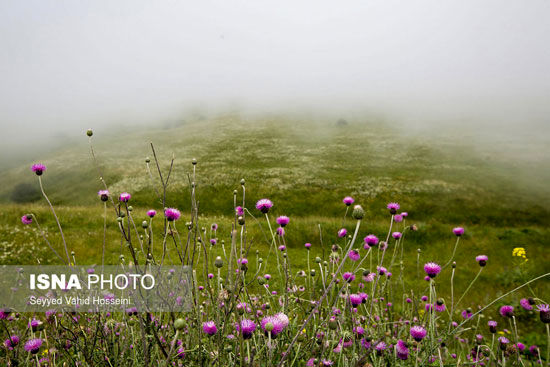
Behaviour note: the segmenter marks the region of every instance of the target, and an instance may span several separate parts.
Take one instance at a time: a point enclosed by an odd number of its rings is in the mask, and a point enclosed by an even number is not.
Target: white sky
[[[151,121],[178,115],[184,109],[197,105],[220,107],[236,104],[255,109],[298,107],[306,109],[373,108],[419,121],[432,119],[479,118],[480,122],[492,120],[519,126],[526,123],[546,124],[550,110],[550,1],[475,0],[347,1],[150,1],[0,0],[0,123],[3,129],[2,144],[31,142],[34,137],[83,131],[86,127],[121,121]]]

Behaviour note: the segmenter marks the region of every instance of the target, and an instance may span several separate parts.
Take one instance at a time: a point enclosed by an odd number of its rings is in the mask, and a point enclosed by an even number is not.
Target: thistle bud
[[[218,268],[224,267],[223,266],[223,259],[219,256],[218,255],[215,259],[214,265]]]
[[[365,212],[363,208],[359,205],[355,205],[352,214],[353,218],[359,220],[363,219]]]
[[[142,228],[144,229],[148,228],[148,223],[147,221],[143,221],[142,224]]]
[[[93,131],[92,129],[88,129],[86,133],[88,137],[91,137],[93,135]]]
[[[174,328],[179,331],[183,330],[185,326],[185,321],[183,319],[179,318],[174,321]]]

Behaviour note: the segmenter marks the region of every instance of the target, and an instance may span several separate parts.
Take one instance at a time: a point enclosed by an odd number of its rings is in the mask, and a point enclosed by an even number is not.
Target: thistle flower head
[[[355,275],[353,273],[349,272],[345,272],[342,276],[344,280],[350,283],[355,279]]]
[[[202,328],[204,333],[211,336],[217,333],[217,328],[214,321],[208,321],[203,323]]]
[[[238,205],[235,209],[236,214],[239,216],[240,216],[244,215],[244,211],[243,207],[239,206]]]
[[[374,235],[373,234],[369,234],[364,238],[365,248],[366,249],[371,248],[369,247],[375,246],[379,243],[379,239]]]
[[[419,326],[412,326],[410,329],[410,333],[414,340],[415,340],[418,342],[419,342],[426,336],[427,332],[423,327]]]
[[[32,216],[29,214],[25,215],[24,214],[21,218],[22,223],[26,225],[31,224],[33,221]]]
[[[360,295],[356,294],[350,294],[349,297],[350,302],[353,307],[357,307],[359,305],[363,302],[363,299]]]
[[[409,355],[409,350],[407,345],[404,341],[400,340],[398,340],[395,347],[397,357],[402,360],[407,360]]]
[[[387,204],[387,208],[390,212],[393,215],[397,213],[397,209],[398,211],[400,209],[400,205],[396,202],[391,202]]]
[[[309,250],[311,247],[312,246],[311,243],[306,243],[305,242],[304,247]]]
[[[514,307],[510,305],[503,305],[499,310],[500,315],[504,317],[512,317],[514,314]]]
[[[36,175],[41,176],[46,169],[46,167],[45,165],[40,163],[36,163],[31,166],[31,169]]]
[[[539,315],[541,322],[546,323],[546,324],[550,323],[550,305],[546,304],[540,304],[538,305],[537,306],[537,310],[539,311]]]
[[[519,303],[520,303],[521,307],[528,311],[533,310],[533,308],[528,299],[524,298],[522,298]]]
[[[126,192],[122,192],[119,197],[119,201],[127,203],[131,198],[131,194],[130,194]]]
[[[337,232],[338,237],[342,238],[346,236],[347,234],[347,230],[345,228],[341,228],[338,232],[338,234]]]
[[[39,352],[39,350],[43,343],[43,340],[39,338],[35,338],[27,341],[24,346],[24,349],[28,352],[32,354],[35,354]]]
[[[348,206],[352,205],[354,203],[354,199],[352,197],[348,196],[347,196],[343,199],[343,203],[347,206]]]
[[[281,237],[285,235],[285,229],[282,227],[277,227],[276,231],[277,235]]]
[[[464,233],[464,228],[460,227],[456,227],[453,229],[453,233],[457,236],[458,236],[458,237],[463,235]]]
[[[401,238],[402,234],[399,232],[393,232],[392,235],[393,238],[397,240]]]
[[[109,198],[109,194],[110,194],[108,190],[102,190],[98,191],[98,197],[99,197],[101,201],[106,202]]]
[[[358,261],[360,259],[360,255],[358,251],[354,249],[351,249],[348,253],[348,257],[353,261]]]
[[[16,335],[12,335],[12,336],[4,341],[4,346],[9,350],[11,350],[19,344],[20,340],[20,338]]]
[[[248,319],[244,319],[235,325],[236,327],[237,332],[241,333],[243,337],[243,339],[247,339],[251,338],[256,328],[256,325],[254,321]]]
[[[267,337],[271,332],[271,337],[274,338],[283,331],[284,327],[284,326],[280,319],[274,316],[268,316],[264,318],[263,318],[261,322],[261,328],[264,332]]]
[[[441,269],[441,268],[437,263],[431,262],[429,262],[424,265],[424,270],[429,277],[431,278],[435,278],[436,275],[440,273]]]
[[[498,323],[496,321],[492,320],[488,321],[488,326],[491,333],[496,333],[497,329],[497,327]]]
[[[481,267],[485,266],[488,260],[488,256],[484,255],[477,255],[475,259],[479,264]]]
[[[151,218],[152,218],[158,213],[154,210],[152,209],[147,211],[147,216]]]
[[[276,221],[281,227],[285,227],[289,222],[289,217],[287,216],[279,216],[276,220]]]
[[[181,215],[180,211],[174,208],[166,208],[164,212],[165,214],[166,219],[169,221],[174,221],[179,219]]]
[[[260,199],[256,204],[256,209],[260,211],[265,214],[269,212],[273,205],[272,201],[271,201],[268,199]]]

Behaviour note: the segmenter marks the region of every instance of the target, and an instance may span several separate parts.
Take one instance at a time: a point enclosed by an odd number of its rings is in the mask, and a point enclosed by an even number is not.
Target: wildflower
[[[462,315],[464,319],[468,319],[472,317],[473,315],[470,309],[466,309],[462,311],[461,315]]]
[[[397,357],[402,360],[407,360],[409,355],[409,350],[406,343],[401,340],[398,340],[395,348]]]
[[[264,277],[266,280],[270,280],[271,279],[271,275],[269,274],[265,274]]]
[[[539,349],[537,345],[533,345],[529,347],[529,352],[534,356],[538,356],[539,353],[538,352]]]
[[[309,250],[311,247],[311,243],[306,243],[304,244],[305,248]]]
[[[397,240],[401,238],[402,234],[399,232],[393,232],[392,235],[393,238]]]
[[[524,309],[529,311],[532,310],[533,310],[533,308],[528,299],[524,298],[520,300],[520,304]]]
[[[215,246],[217,243],[217,239],[215,238],[211,238],[213,239],[209,239],[211,240],[209,241],[212,246]]]
[[[526,252],[524,248],[522,247],[517,247],[519,248],[514,248],[512,252],[512,256],[518,257],[522,259],[526,262],[528,260],[526,256]]]
[[[335,363],[330,360],[324,359],[321,361],[321,365],[324,366],[331,366]]]
[[[21,218],[22,223],[26,225],[31,224],[33,222],[32,215],[28,214],[27,215],[23,215]]]
[[[39,331],[43,329],[43,323],[39,320],[33,318],[29,323],[29,326],[34,332]]]
[[[390,212],[393,215],[397,213],[397,209],[398,211],[400,209],[400,205],[398,203],[394,202],[389,202],[391,203],[387,204],[387,208]]]
[[[547,304],[540,304],[536,306],[539,312],[539,316],[541,321],[546,324],[550,323],[550,306]]]
[[[353,249],[348,252],[348,257],[353,261],[358,261],[360,259],[360,255],[358,251],[354,249]]]
[[[217,328],[214,322],[215,321],[206,321],[208,322],[204,322],[202,326],[204,334],[205,333],[211,336],[217,333]]]
[[[37,354],[41,346],[42,346],[43,340],[39,338],[34,338],[36,339],[31,339],[26,342],[24,346],[24,349],[28,352],[32,354]]]
[[[375,246],[379,243],[379,239],[374,235],[372,234],[368,234],[364,239],[365,244],[364,247],[365,249],[369,249],[370,247]]]
[[[500,308],[499,313],[500,313],[502,317],[512,317],[514,314],[514,307],[509,305],[505,305]]]
[[[398,223],[402,222],[403,220],[403,216],[401,214],[398,214],[394,215],[394,221]]]
[[[180,347],[176,352],[176,356],[177,358],[182,359],[185,357],[185,351],[183,347]]]
[[[165,216],[169,222],[174,221],[179,219],[181,215],[180,211],[174,208],[166,208],[164,212],[165,214]]]
[[[131,194],[130,194],[126,192],[122,192],[119,197],[119,201],[127,203],[131,198]]]
[[[350,283],[355,279],[355,275],[353,273],[349,272],[345,272],[342,276],[344,280]]]
[[[443,299],[438,299],[435,304],[434,306],[437,312],[444,312],[446,308]]]
[[[453,228],[453,233],[458,237],[462,236],[464,233],[464,228],[460,227],[457,227]]]
[[[276,220],[276,221],[281,227],[285,227],[289,222],[289,217],[285,216],[279,216]]]
[[[343,228],[339,230],[337,234],[339,238],[345,237],[347,234],[347,230],[344,228]]]
[[[363,208],[359,205],[355,205],[353,210],[352,215],[354,219],[359,220],[363,219],[365,212]]]
[[[285,231],[283,227],[278,227],[276,230],[277,235],[281,237],[285,235]]]
[[[441,269],[441,267],[437,264],[433,262],[429,262],[424,265],[424,269],[427,274],[430,278],[435,278],[436,275],[440,273]]]
[[[376,268],[379,275],[385,275],[387,273],[387,269],[385,267],[381,266],[377,266],[377,268]]]
[[[343,199],[343,203],[347,206],[349,206],[354,203],[354,199],[352,197],[348,196],[347,196]]]
[[[507,345],[509,342],[509,341],[506,337],[502,336],[498,338],[498,340],[500,344],[500,349],[504,351],[507,349]]]
[[[156,211],[151,209],[152,210],[147,211],[147,216],[151,218],[153,218],[157,213]]]
[[[256,204],[256,209],[260,211],[264,214],[267,214],[271,208],[272,208],[273,204],[269,199],[260,199]]]
[[[488,256],[484,255],[477,255],[475,259],[479,264],[482,267],[484,267],[486,264],[488,260]]]
[[[419,342],[426,336],[427,332],[423,327],[419,326],[414,326],[410,328],[410,333],[414,340],[415,340],[418,342]]]
[[[218,227],[218,224],[217,223],[213,223],[211,226],[211,230],[213,231],[217,231]]]
[[[388,246],[387,242],[383,241],[381,241],[380,244],[379,249],[380,247],[380,250],[384,251],[386,250]]]
[[[285,328],[287,327],[289,323],[289,319],[287,315],[281,312],[280,312],[276,314],[275,313],[275,317],[279,319]]]
[[[105,202],[108,201],[109,197],[109,191],[107,190],[102,190],[98,191],[98,196],[100,197],[101,201]]]
[[[496,321],[492,320],[491,320],[487,322],[489,323],[488,324],[490,332],[494,334],[495,333],[497,332],[497,325],[498,325]]]
[[[405,218],[406,217],[408,216],[408,213],[406,212],[402,212],[400,215]]]
[[[284,326],[280,319],[274,316],[269,316],[264,318],[261,322],[261,327],[267,337],[270,333],[272,338],[276,338],[276,336],[280,333],[281,333],[284,328]]]
[[[360,305],[363,301],[363,299],[360,295],[356,294],[350,294],[348,298],[349,298],[351,305],[355,308]]]
[[[243,207],[239,206],[238,205],[235,209],[236,214],[239,216],[240,216],[244,215],[244,211]]]
[[[12,350],[19,344],[20,340],[18,336],[16,335],[12,335],[12,336],[4,341],[4,345],[7,349]]]
[[[31,167],[31,169],[37,176],[41,176],[46,169],[46,166],[42,164],[38,163],[37,164],[33,164]]]
[[[252,337],[252,335],[256,328],[256,324],[251,320],[247,319],[243,319],[240,323],[236,325],[236,327],[237,331],[241,333],[244,339],[248,339]]]
[[[375,349],[378,355],[382,354],[387,348],[387,344],[385,342],[381,341],[380,342],[376,344]]]
[[[425,295],[424,294],[421,298],[421,301],[426,302],[428,299],[429,298]]]

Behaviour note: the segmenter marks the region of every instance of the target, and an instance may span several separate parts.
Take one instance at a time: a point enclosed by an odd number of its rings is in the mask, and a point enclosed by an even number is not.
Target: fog
[[[151,125],[179,117],[191,110],[216,111],[235,109],[258,111],[307,111],[322,114],[371,113],[425,132],[443,126],[459,127],[463,124],[485,130],[548,136],[550,109],[550,2],[545,0],[515,1],[504,0],[440,1],[260,1],[80,1],[42,0],[8,1],[0,2],[0,73],[1,160],[9,159],[61,137],[76,136],[89,127]]]

